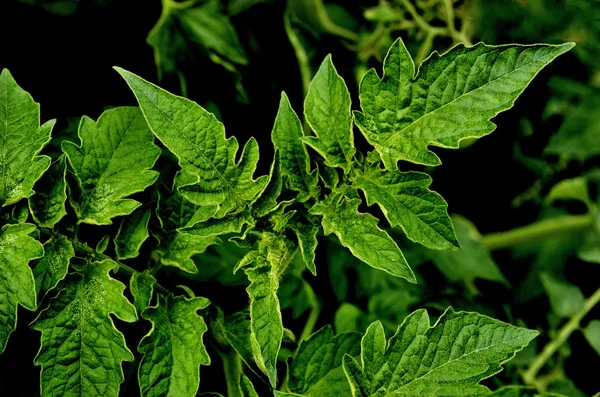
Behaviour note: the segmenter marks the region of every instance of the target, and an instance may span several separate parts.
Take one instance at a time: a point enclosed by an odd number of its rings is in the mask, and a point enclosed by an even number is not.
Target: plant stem
[[[228,353],[219,352],[222,360],[225,377],[226,381],[227,389],[227,395],[231,397],[243,397],[239,386],[239,382],[242,372],[242,366],[241,359],[237,352],[232,350]]]
[[[292,27],[289,15],[286,13],[284,16],[284,27],[291,45],[294,50],[297,60],[301,76],[303,91],[303,99],[307,95],[312,76],[307,53],[298,36]]]
[[[312,288],[309,284],[305,282],[304,284],[306,291],[307,289],[309,303],[311,307],[310,313],[308,317],[299,339],[298,344],[302,341],[308,339],[313,332],[321,311],[321,305],[319,300]]]
[[[432,26],[424,20],[413,5],[409,0],[400,0],[403,6],[409,13],[413,19],[415,23],[419,26],[420,29],[428,33],[432,33],[438,35],[443,35],[447,33],[447,29],[435,27]]]
[[[74,249],[78,254],[91,257],[97,260],[110,260],[114,262],[118,265],[118,271],[119,271],[128,275],[139,274],[140,272],[134,269],[107,255],[98,252],[94,249],[90,247],[86,244],[82,243],[77,240],[71,240]],[[156,282],[155,285],[156,290],[166,295],[171,294],[168,290]]]
[[[536,386],[537,381],[536,376],[539,371],[553,355],[565,342],[575,330],[579,329],[581,321],[594,306],[600,302],[600,288],[585,301],[581,310],[572,316],[568,322],[562,327],[555,338],[545,346],[543,350],[536,356],[526,371],[522,375],[524,382],[527,384]]]
[[[491,250],[506,248],[516,245],[523,244],[540,242],[554,237],[563,236],[582,231],[592,227],[595,220],[593,215],[588,213],[584,215],[570,215],[541,220],[528,225],[507,231],[488,234],[481,237],[479,241],[487,248]]]

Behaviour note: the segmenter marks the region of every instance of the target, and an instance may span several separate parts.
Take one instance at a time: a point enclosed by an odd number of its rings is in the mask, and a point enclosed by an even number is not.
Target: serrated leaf
[[[238,312],[224,318],[224,336],[228,342],[240,356],[242,360],[249,368],[253,368],[254,362],[253,357],[251,335],[251,325],[249,312],[243,311],[245,312]]]
[[[218,242],[217,237],[208,237],[196,236],[178,231],[178,229],[191,226],[210,218],[216,210],[216,206],[196,206],[185,199],[176,191],[167,197],[161,196],[158,202],[157,215],[162,229],[155,233],[159,241],[158,251],[160,255],[160,263],[165,266],[174,266],[189,273],[197,273],[197,267],[192,259],[192,255],[203,253],[207,247]]]
[[[447,212],[447,203],[440,195],[428,189],[432,181],[429,175],[418,172],[410,172],[388,171],[377,166],[370,166],[354,181],[354,186],[364,191],[368,206],[377,203],[392,226],[400,226],[410,240],[416,242],[433,249],[456,249],[459,245],[451,222]]]
[[[277,291],[279,284],[272,265],[266,258],[259,256],[254,263],[243,268],[251,283],[247,290],[250,300],[250,328],[251,332],[250,339],[254,360],[262,372],[266,374],[272,387],[275,388],[277,383],[277,359],[283,336],[283,327]]]
[[[78,223],[87,223],[99,225],[112,225],[112,218],[129,214],[141,205],[138,201],[126,197],[141,191],[155,182],[158,177],[158,172],[150,170],[160,155],[160,150],[153,142],[153,138],[139,109],[134,107],[120,107],[105,111],[99,118],[97,122],[85,116],[81,120],[78,135],[81,142],[80,146],[68,141],[63,142],[61,146],[69,162],[77,182],[70,190],[70,201],[79,219]]]
[[[295,357],[289,366],[289,388],[291,392],[310,397],[338,397],[350,395],[350,386],[342,368],[342,362],[344,355],[357,356],[360,352],[360,345],[361,335],[357,333],[344,333],[334,336],[331,326],[327,325],[302,342]]]
[[[490,390],[477,383],[503,370],[501,364],[509,360],[536,336],[538,332],[513,326],[476,313],[464,312],[455,312],[450,307],[431,328],[426,310],[417,310],[407,317],[396,333],[387,343],[383,327],[380,322],[373,323],[367,330],[361,342],[361,355],[358,361],[347,354],[343,361],[343,367],[351,386],[353,396],[410,396],[414,395],[441,396],[470,396],[484,394]]]
[[[153,275],[148,272],[150,271],[145,271],[141,273],[133,273],[130,280],[130,291],[134,299],[134,305],[138,314],[141,314],[150,304],[152,297],[156,280]]]
[[[280,156],[277,147],[275,150],[273,163],[272,163],[269,175],[269,181],[264,190],[260,195],[252,207],[255,217],[263,217],[276,209],[278,204],[277,200],[282,191],[283,185]]]
[[[215,217],[221,217],[232,211],[238,211],[253,200],[264,188],[267,182],[267,176],[262,176],[257,179],[253,178],[259,156],[257,141],[252,137],[244,147],[240,160],[236,164],[236,156],[238,149],[238,143],[235,137],[225,138],[225,130],[223,124],[213,115],[195,103],[185,98],[176,96],[120,68],[116,68],[135,94],[150,128],[169,150],[176,155],[183,170],[197,178],[196,183],[180,187],[181,194],[189,200],[198,205],[218,205],[219,209]]]
[[[243,397],[259,397],[253,385],[248,377],[242,373],[241,375],[239,384],[241,392]]]
[[[151,209],[141,207],[137,209],[129,216],[122,221],[114,241],[116,254],[118,259],[126,259],[138,257],[140,249],[145,240],[149,237],[148,226],[151,214]]]
[[[44,245],[44,255],[35,265],[33,269],[33,274],[35,278],[35,284],[38,297],[42,297],[57,286],[58,283],[66,277],[68,270],[70,261],[75,255],[73,247],[69,239],[63,235],[57,234],[51,237]]]
[[[585,299],[580,289],[576,286],[562,280],[557,279],[550,274],[545,272],[539,274],[539,277],[544,287],[549,298],[552,309],[554,313],[561,317],[569,317],[573,315],[583,308]]]
[[[304,262],[306,266],[311,272],[314,275],[316,275],[315,257],[315,252],[318,244],[317,235],[319,230],[317,226],[305,220],[301,220],[290,226],[296,235],[298,240],[298,244]]]
[[[469,138],[479,138],[492,132],[496,127],[489,119],[510,108],[517,98],[539,71],[558,56],[572,48],[572,43],[557,45],[518,45],[490,46],[480,43],[470,47],[459,45],[440,56],[436,51],[420,65],[419,73],[416,77],[414,64],[402,40],[398,39],[389,50],[384,62],[383,75],[381,80],[372,68],[361,81],[359,92],[362,112],[354,112],[355,122],[369,143],[375,147],[388,170],[396,170],[398,160],[433,166],[439,165],[441,161],[428,147],[458,148],[461,140]]]
[[[203,237],[213,237],[225,234],[234,233],[239,233],[246,224],[254,225],[254,219],[249,213],[244,212],[233,215],[229,215],[223,218],[212,218],[205,221],[196,223],[192,226],[179,229],[181,233],[189,234],[194,236]]]
[[[0,179],[0,204],[4,207],[15,203],[34,194],[33,187],[35,183],[50,166],[51,160],[49,156],[40,156],[39,153],[50,140],[50,135],[56,120],[51,120],[40,126],[40,107],[27,92],[20,87],[7,69],[3,69],[0,75],[0,137],[4,143],[0,151],[1,156],[0,167],[2,177]]]
[[[311,173],[309,156],[305,146],[301,139],[304,135],[300,120],[292,107],[286,94],[282,91],[279,108],[271,134],[273,143],[280,153],[282,173],[288,177],[289,188],[300,193],[296,199],[301,202],[307,201],[309,197],[317,197],[319,192],[317,175],[314,169]]]
[[[157,306],[146,309],[141,316],[152,322],[152,329],[140,342],[138,351],[143,354],[138,374],[141,393],[143,397],[182,397],[195,396],[198,390],[200,380],[199,375],[200,365],[210,365],[210,359],[202,340],[207,327],[202,316],[198,315],[197,311],[205,308],[211,303],[205,298],[198,297],[189,299],[181,296],[166,298],[159,294]]]
[[[377,226],[378,220],[373,215],[357,212],[361,200],[344,198],[339,205],[331,206],[320,204],[315,205],[311,211],[315,215],[323,215],[322,224],[325,235],[333,233],[337,236],[342,244],[351,251],[353,255],[370,266],[398,277],[404,278],[410,282],[416,282],[415,276],[397,245],[388,234]]]
[[[62,289],[30,326],[41,333],[41,346],[34,363],[41,367],[41,397],[70,397],[87,396],[118,397],[120,385],[124,380],[122,361],[134,361],[133,355],[126,345],[123,334],[115,328],[111,314],[126,322],[135,322],[137,318],[135,308],[123,295],[125,287],[122,283],[110,277],[109,272],[118,266],[111,259],[86,265],[82,272],[73,273],[61,284]]]
[[[600,320],[593,320],[583,329],[583,333],[588,342],[596,352],[600,355]]]
[[[4,225],[0,231],[0,274],[3,274],[0,278],[0,317],[0,353],[4,352],[9,337],[16,327],[17,317],[17,304],[29,310],[35,311],[37,304],[36,286],[33,274],[28,264],[32,260],[44,256],[43,245],[30,236],[36,229],[34,225],[28,224],[18,224],[14,225]]]
[[[54,162],[41,178],[34,185],[35,194],[29,198],[29,205],[33,217],[36,223],[42,227],[52,228],[67,214],[65,205],[67,197],[66,188],[66,161],[64,156],[60,156],[58,160]]]
[[[461,248],[459,251],[428,251],[427,255],[444,275],[449,280],[454,282],[459,281],[471,281],[477,278],[503,283],[508,286],[508,282],[498,267],[489,251],[478,240],[479,234],[475,226],[466,219],[459,216],[453,216],[452,219]]]
[[[305,118],[317,137],[308,136],[301,139],[318,152],[325,160],[328,166],[342,168],[347,174],[352,166],[352,162],[355,152],[352,125],[352,117],[350,111],[351,101],[349,92],[343,79],[337,72],[334,66],[330,54],[324,60],[312,81],[305,99],[304,108]]]

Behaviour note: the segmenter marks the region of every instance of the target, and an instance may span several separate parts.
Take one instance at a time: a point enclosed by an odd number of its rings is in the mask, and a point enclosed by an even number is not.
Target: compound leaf
[[[407,317],[396,333],[387,343],[382,324],[377,321],[370,325],[361,341],[361,353],[359,361],[346,354],[343,361],[343,367],[351,386],[353,396],[412,396],[416,395],[439,396],[470,396],[490,393],[488,389],[477,383],[503,370],[501,364],[509,360],[536,336],[539,332],[513,326],[477,313],[463,312],[455,312],[450,307],[431,328],[426,310],[417,310]]]
[[[456,249],[459,245],[450,219],[447,213],[447,203],[440,195],[428,189],[432,181],[429,175],[418,172],[410,172],[388,171],[375,166],[370,166],[355,181],[354,186],[361,189],[365,194],[369,206],[377,203],[392,226],[400,226],[409,239],[432,249]]]
[[[316,197],[319,192],[316,170],[310,171],[310,159],[306,148],[301,139],[304,135],[301,123],[297,115],[293,109],[286,94],[282,92],[278,111],[272,131],[272,141],[280,153],[282,173],[288,177],[289,188],[300,193],[297,198],[300,202],[306,201],[311,196]]]
[[[135,107],[120,107],[105,111],[99,118],[97,122],[85,116],[81,120],[78,133],[81,142],[80,146],[68,141],[62,143],[62,150],[66,155],[75,176],[76,182],[71,188],[70,201],[81,223],[104,225],[112,224],[111,219],[117,216],[128,215],[141,205],[138,201],[125,197],[143,190],[155,182],[159,172],[149,170],[160,156],[160,149],[154,144],[152,135],[139,109]]]
[[[122,295],[125,287],[122,283],[110,277],[109,272],[118,266],[111,259],[86,265],[82,271],[70,275],[62,284],[62,289],[55,298],[50,301],[49,307],[42,311],[32,324],[32,328],[41,332],[41,346],[34,363],[41,366],[41,396],[46,397],[69,397],[88,396],[117,397],[124,377],[121,365],[123,361],[134,361],[133,355],[126,345],[123,334],[116,329],[110,314],[114,314],[123,321],[135,322],[137,318],[135,307]]]
[[[374,268],[381,270],[398,277],[402,277],[411,282],[416,282],[415,277],[398,246],[386,232],[377,226],[378,221],[373,215],[357,212],[361,200],[344,198],[339,205],[334,206],[323,204],[316,204],[311,211],[316,215],[323,215],[322,224],[325,235],[333,233],[338,237],[341,243],[351,251],[354,256]]]
[[[350,387],[343,370],[342,363],[344,355],[358,356],[360,352],[360,345],[361,335],[357,333],[344,333],[334,336],[331,326],[327,325],[315,333],[308,339],[302,342],[295,357],[289,366],[289,388],[291,392],[310,397],[336,397],[350,395]]]
[[[56,120],[51,120],[40,126],[40,107],[27,92],[20,87],[6,68],[0,74],[0,137],[3,142],[1,152],[0,168],[2,177],[0,179],[0,203],[2,207],[13,204],[34,194],[33,187],[35,183],[49,167],[51,162],[50,157],[38,155],[44,147],[50,140],[50,135]]]
[[[539,71],[557,57],[572,48],[574,44],[550,45],[546,44],[490,46],[480,43],[470,47],[459,45],[442,55],[435,52],[421,64],[416,78],[414,64],[402,40],[398,39],[391,47],[385,59],[382,79],[372,68],[361,81],[359,92],[362,112],[354,112],[356,123],[368,142],[375,147],[388,170],[395,170],[399,159],[435,167],[442,162],[428,147],[458,148],[460,141],[467,138],[479,138],[492,132],[496,127],[489,119],[511,107],[517,98]]]
[[[42,257],[44,253],[43,245],[30,236],[36,229],[34,225],[28,224],[4,225],[0,231],[0,274],[3,274],[0,278],[0,317],[0,354],[4,351],[10,334],[14,331],[17,320],[17,308],[18,304],[32,311],[36,310],[37,302],[36,286],[33,274],[28,264],[31,260]]]
[[[160,197],[158,203],[157,214],[161,227],[156,233],[159,243],[157,250],[160,255],[160,263],[165,266],[174,266],[190,273],[197,273],[197,268],[191,257],[196,254],[203,253],[207,247],[218,241],[216,237],[210,237],[196,236],[178,231],[178,229],[192,226],[198,222],[204,221],[210,218],[216,210],[216,206],[196,206],[185,199],[175,190],[171,195],[166,198]]]
[[[67,214],[65,205],[67,197],[66,188],[66,163],[65,156],[60,156],[60,158],[52,164],[48,170],[36,183],[34,187],[36,193],[29,198],[29,205],[33,217],[37,224],[43,227],[51,228],[63,218]]]
[[[261,371],[266,374],[272,387],[275,388],[277,381],[277,373],[276,364],[283,337],[283,327],[279,301],[277,296],[278,280],[272,264],[262,256],[257,256],[254,262],[243,268],[251,283],[247,290],[250,300],[250,312],[251,346],[255,361]]]
[[[240,210],[262,192],[268,180],[268,176],[262,176],[257,179],[253,178],[259,156],[258,145],[255,139],[251,138],[244,147],[240,160],[236,164],[236,155],[238,151],[238,143],[235,137],[225,138],[225,130],[223,124],[213,115],[192,101],[172,94],[123,69],[116,68],[135,94],[150,128],[169,150],[176,155],[183,170],[196,178],[197,182],[180,187],[182,194],[189,200],[198,205],[218,205],[219,209],[216,216],[220,217],[233,210]]]
[[[148,308],[143,312],[142,317],[152,322],[152,329],[140,342],[138,351],[143,354],[138,374],[141,393],[143,397],[182,397],[195,396],[198,390],[200,381],[199,374],[200,365],[210,365],[210,359],[202,341],[203,334],[207,331],[207,327],[202,316],[198,315],[197,311],[205,308],[211,303],[205,298],[197,297],[189,299],[181,296],[167,298],[159,294],[157,306]]]
[[[138,314],[141,314],[150,304],[152,297],[156,280],[152,274],[147,270],[140,273],[134,272],[130,280],[130,291],[134,299],[134,305]]]
[[[115,239],[114,241],[116,254],[118,259],[126,259],[138,257],[140,249],[145,240],[149,237],[148,226],[151,215],[151,210],[148,208],[144,208],[140,207],[134,211],[131,215],[122,221]]]
[[[44,255],[35,265],[33,269],[33,274],[35,278],[36,291],[38,296],[42,297],[57,286],[58,283],[66,277],[68,270],[70,261],[75,255],[73,247],[69,239],[62,235],[56,234],[49,239],[44,245]]]
[[[351,101],[349,92],[343,79],[337,72],[332,62],[331,55],[328,55],[322,63],[311,83],[304,104],[304,112],[306,120],[315,133],[317,137],[305,137],[301,139],[318,152],[325,160],[328,166],[342,168],[347,174],[350,170],[355,152],[352,128],[352,117],[350,111]]]

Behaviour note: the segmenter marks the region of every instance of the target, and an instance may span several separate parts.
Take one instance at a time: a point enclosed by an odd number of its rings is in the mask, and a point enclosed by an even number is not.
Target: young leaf
[[[254,218],[246,212],[236,214],[227,216],[223,218],[212,218],[205,221],[196,223],[192,226],[179,229],[182,233],[184,233],[200,237],[212,237],[232,233],[239,233],[246,224],[254,225]]]
[[[431,328],[426,310],[417,310],[407,317],[396,333],[387,343],[382,324],[378,321],[370,325],[361,341],[361,355],[358,361],[349,355],[344,356],[343,367],[351,386],[353,396],[360,397],[392,395],[397,396],[423,395],[432,396],[471,396],[489,393],[489,389],[477,383],[501,371],[501,364],[509,360],[536,336],[539,332],[516,327],[476,313],[455,312],[450,307]]]
[[[130,282],[130,291],[134,299],[134,303],[137,313],[141,315],[146,308],[150,306],[156,280],[147,270],[141,273],[133,273]]]
[[[67,214],[65,205],[67,197],[66,188],[66,161],[65,156],[60,156],[60,158],[52,164],[46,173],[38,180],[34,186],[35,194],[29,198],[29,205],[33,217],[37,224],[43,227],[51,228],[63,218]]]
[[[331,326],[327,325],[315,333],[308,339],[302,342],[295,357],[289,366],[289,391],[308,397],[338,397],[350,395],[350,386],[342,368],[343,357],[347,354],[353,357],[359,355],[361,335],[357,333],[344,333],[334,336]]]
[[[131,215],[122,221],[114,241],[115,245],[115,250],[117,255],[117,259],[125,259],[134,258],[139,255],[139,250],[144,242],[149,236],[148,229],[148,225],[152,211],[148,208],[144,208],[140,207],[134,211]]]
[[[302,140],[318,152],[325,160],[328,166],[342,168],[347,174],[352,166],[352,160],[355,152],[352,128],[352,117],[350,111],[351,101],[349,92],[343,79],[337,72],[329,54],[322,63],[311,83],[304,104],[304,112],[306,120],[316,135],[302,138]]]
[[[197,205],[218,205],[219,209],[216,216],[221,217],[231,211],[239,211],[246,204],[252,201],[263,190],[268,180],[268,176],[262,176],[257,179],[253,178],[259,156],[258,145],[255,139],[251,138],[245,146],[240,160],[236,163],[236,154],[238,150],[238,143],[235,137],[225,138],[225,130],[223,124],[217,120],[215,116],[188,99],[174,95],[120,68],[116,68],[133,91],[152,131],[179,160],[180,165],[185,172],[196,177],[196,183],[180,187],[182,195]]]
[[[583,329],[583,333],[585,337],[594,350],[600,355],[600,320],[591,320],[587,327]]]
[[[293,230],[297,237],[300,250],[304,262],[313,275],[316,275],[315,256],[315,252],[318,244],[317,235],[320,228],[304,219],[303,218],[289,227]]]
[[[10,334],[14,331],[17,319],[17,304],[31,311],[36,310],[37,303],[36,286],[33,274],[28,264],[31,260],[42,257],[44,253],[43,246],[30,235],[36,230],[35,226],[30,224],[19,224],[15,225],[4,225],[0,231],[0,274],[3,274],[0,278],[0,317],[0,354],[4,351]]]
[[[51,157],[38,155],[44,147],[50,140],[50,136],[55,120],[51,120],[40,126],[40,107],[27,92],[20,87],[7,69],[3,69],[0,75],[0,134],[3,144],[0,150],[1,155],[0,166],[1,173],[0,184],[0,203],[2,207],[13,204],[34,194],[33,187],[35,183],[49,167],[51,162]]]
[[[35,265],[33,269],[33,273],[35,281],[37,296],[42,297],[57,286],[58,283],[66,277],[70,261],[75,255],[73,247],[69,239],[63,235],[57,234],[49,239],[44,245],[44,255]]]
[[[148,307],[141,316],[153,323],[152,329],[139,343],[138,351],[143,354],[139,370],[139,381],[142,397],[190,397],[195,396],[198,390],[200,380],[199,375],[200,365],[210,365],[210,359],[202,341],[203,334],[207,331],[207,327],[202,316],[198,315],[197,311],[205,308],[211,303],[205,298],[198,297],[189,299],[181,296],[166,298],[159,294],[157,307]]]
[[[280,153],[282,173],[288,177],[290,189],[299,192],[297,200],[301,202],[305,201],[310,197],[317,197],[319,191],[316,170],[310,171],[310,159],[306,148],[304,144],[301,140],[304,135],[301,123],[297,115],[293,109],[286,94],[282,92],[278,111],[272,131],[272,139],[274,146],[278,149]]]
[[[417,282],[415,277],[398,246],[387,233],[377,226],[378,220],[373,215],[357,212],[361,200],[344,198],[339,205],[334,206],[322,204],[315,205],[311,211],[315,215],[323,215],[322,224],[325,235],[333,233],[338,237],[341,243],[351,251],[354,256],[374,268],[381,270],[398,277],[402,277],[413,283]]]
[[[262,372],[266,374],[272,387],[276,388],[277,378],[277,359],[283,336],[283,327],[279,301],[277,296],[278,280],[274,273],[273,265],[262,256],[258,256],[255,261],[244,268],[251,283],[247,290],[250,300],[250,312],[251,346],[255,361]]]
[[[460,246],[455,235],[453,227],[447,213],[447,203],[440,195],[428,189],[432,181],[429,175],[418,172],[410,172],[388,171],[377,166],[370,166],[355,181],[354,186],[364,191],[369,206],[377,203],[392,226],[400,226],[411,241],[417,242],[429,248],[436,249],[455,249]]]
[[[576,286],[562,280],[557,279],[548,273],[544,272],[539,274],[539,276],[549,298],[552,309],[554,313],[561,317],[570,317],[582,309],[585,303],[585,299],[580,289]]]
[[[264,190],[253,204],[253,212],[256,217],[263,217],[276,209],[278,204],[277,200],[283,188],[283,183],[281,169],[281,162],[279,153],[276,147],[274,157],[269,176],[269,181]]]
[[[135,307],[123,296],[125,285],[110,277],[109,272],[118,265],[110,259],[86,265],[82,272],[74,273],[62,283],[62,289],[31,325],[32,328],[41,332],[41,346],[34,363],[41,366],[41,396],[62,396],[117,397],[124,377],[121,365],[123,361],[134,361],[133,355],[126,345],[123,334],[116,329],[110,314],[114,314],[123,321],[135,322],[137,318]]]
[[[153,138],[139,109],[132,107],[121,107],[105,111],[96,122],[84,116],[81,121],[78,134],[81,142],[80,146],[68,141],[62,143],[62,150],[66,155],[77,181],[76,186],[71,187],[70,201],[81,223],[104,225],[112,224],[111,219],[117,216],[128,215],[141,205],[138,201],[125,197],[143,190],[154,183],[158,176],[158,172],[149,170],[160,156],[160,150],[153,142]]]
[[[196,254],[203,253],[207,247],[218,241],[216,237],[205,237],[179,232],[178,229],[191,226],[198,222],[209,219],[217,209],[213,206],[197,206],[184,199],[177,191],[164,199],[162,195],[158,202],[157,215],[162,229],[156,233],[159,243],[157,250],[160,255],[160,263],[165,266],[174,266],[189,273],[195,273],[198,269],[191,257]]]
[[[395,170],[399,159],[432,166],[441,164],[440,159],[428,147],[458,148],[461,140],[468,138],[479,138],[492,132],[496,127],[489,119],[513,106],[514,102],[539,71],[557,57],[572,48],[574,44],[550,45],[546,44],[490,46],[480,43],[470,47],[459,45],[442,55],[435,52],[421,64],[416,78],[414,64],[402,40],[398,39],[391,47],[384,61],[383,76],[381,80],[373,69],[369,70],[361,82],[359,92],[362,112],[354,112],[355,122],[369,143],[375,147],[388,170]]]
[[[104,253],[108,247],[110,240],[110,235],[105,235],[97,244],[95,250],[99,253]]]
[[[259,397],[253,385],[248,377],[242,373],[241,375],[239,384],[241,392],[243,397]]]

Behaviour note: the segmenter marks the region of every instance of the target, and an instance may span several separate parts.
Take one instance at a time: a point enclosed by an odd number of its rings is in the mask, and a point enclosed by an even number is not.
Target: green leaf
[[[300,219],[299,221],[294,223],[290,227],[296,235],[302,258],[306,266],[311,271],[312,275],[316,275],[315,256],[315,252],[318,244],[317,235],[319,230],[318,226],[311,223],[305,219]]]
[[[104,253],[108,247],[110,240],[110,235],[105,235],[97,244],[95,250],[99,253]]]
[[[251,138],[245,146],[240,159],[236,164],[236,154],[238,150],[238,143],[235,137],[226,138],[223,124],[213,115],[195,103],[185,98],[176,96],[120,68],[115,68],[126,81],[134,93],[152,131],[179,160],[179,164],[185,172],[196,177],[196,183],[180,187],[182,195],[197,205],[218,205],[219,209],[216,216],[221,217],[232,210],[239,211],[263,190],[268,181],[268,176],[262,176],[257,179],[253,178],[259,156],[258,145],[255,139]]]
[[[137,209],[129,216],[122,221],[114,241],[116,254],[118,259],[126,259],[138,257],[140,249],[145,240],[149,237],[148,226],[151,215],[151,209],[141,207]]]
[[[280,156],[276,147],[275,149],[274,158],[269,175],[269,181],[264,190],[253,205],[253,212],[256,217],[262,217],[270,213],[276,209],[278,204],[277,200],[282,191],[283,185]]]
[[[358,361],[347,354],[344,358],[343,367],[351,386],[353,396],[451,396],[471,396],[485,394],[489,390],[478,382],[502,371],[501,364],[509,360],[536,336],[538,332],[513,326],[476,313],[454,312],[450,307],[431,328],[426,310],[417,310],[407,317],[396,333],[387,343],[383,327],[379,321],[371,324],[361,342],[361,355]]]
[[[479,233],[473,224],[466,219],[459,216],[453,216],[452,221],[461,247],[461,251],[429,251],[427,254],[432,260],[436,266],[444,275],[449,280],[454,282],[466,280],[471,281],[477,278],[504,283],[508,286],[508,282],[493,259],[489,251],[478,241]]]
[[[35,194],[29,198],[29,205],[33,217],[38,226],[52,228],[67,214],[65,205],[67,197],[66,188],[66,161],[64,156],[60,156],[60,158],[52,164],[46,173],[38,180],[34,186]]]
[[[141,315],[144,310],[150,306],[156,280],[152,274],[147,270],[141,273],[133,273],[130,280],[130,291],[134,299],[134,303],[137,313]]]
[[[350,388],[342,367],[342,360],[345,355],[356,356],[360,353],[360,345],[361,335],[357,333],[344,333],[334,336],[331,326],[327,325],[315,333],[308,339],[302,342],[295,357],[289,366],[289,391],[309,397],[338,397],[350,395]]]
[[[459,45],[440,56],[436,51],[420,65],[419,73],[416,77],[414,64],[402,40],[398,39],[391,47],[384,61],[383,76],[381,80],[373,69],[369,70],[361,82],[359,92],[362,112],[354,112],[355,122],[369,143],[375,147],[388,170],[395,170],[399,160],[433,166],[441,164],[440,159],[428,147],[458,148],[461,140],[469,138],[479,138],[492,132],[496,127],[489,119],[513,106],[516,99],[540,70],[558,56],[572,48],[574,44],[551,45],[539,44],[526,46],[522,45],[490,46],[480,43],[470,47]]]
[[[583,333],[585,337],[594,350],[600,355],[600,320],[591,320],[587,327],[583,329]]]
[[[62,150],[66,155],[77,182],[71,189],[70,201],[79,219],[79,223],[87,223],[99,225],[112,225],[111,219],[117,216],[128,215],[141,205],[138,201],[125,198],[134,193],[140,192],[155,182],[158,177],[158,172],[149,170],[160,156],[160,149],[154,145],[152,136],[139,109],[132,107],[121,107],[105,111],[96,122],[85,116],[81,120],[78,134],[81,142],[80,146],[68,141],[62,143]]]
[[[50,140],[50,135],[56,120],[51,120],[40,126],[40,107],[27,92],[20,87],[7,69],[3,69],[0,75],[0,138],[4,144],[0,150],[1,157],[0,168],[2,177],[0,179],[0,203],[2,207],[13,204],[34,194],[33,187],[35,183],[49,167],[51,162],[50,157],[38,155],[44,147]]]
[[[238,312],[224,318],[224,335],[227,341],[240,356],[243,362],[250,368],[255,368],[255,363],[252,349],[251,328],[251,324],[249,312],[245,311],[241,312]]]
[[[519,386],[504,386],[488,395],[491,397],[567,397],[561,394],[549,393],[542,393],[538,392],[535,388],[531,388]]]
[[[219,241],[216,237],[208,237],[196,236],[178,231],[178,229],[209,219],[217,209],[213,206],[197,206],[184,199],[177,191],[165,198],[161,195],[158,202],[157,214],[161,228],[156,234],[160,244],[156,251],[160,254],[160,265],[177,267],[189,273],[197,273],[197,267],[192,259],[192,255],[203,253],[207,247]]]
[[[15,225],[4,225],[0,231],[0,272],[1,276],[0,281],[0,314],[0,354],[6,347],[9,336],[14,331],[17,320],[17,304],[29,310],[35,311],[37,304],[36,286],[33,273],[28,265],[31,260],[42,257],[44,253],[43,246],[30,235],[36,230],[35,226],[30,224],[19,224]]]
[[[283,327],[277,291],[279,284],[272,265],[265,257],[257,256],[256,261],[243,269],[251,283],[247,290],[250,300],[250,314],[251,344],[254,360],[260,369],[269,379],[271,386],[275,389],[277,381],[277,359],[283,336]]]
[[[351,251],[353,255],[370,266],[398,277],[402,277],[412,283],[416,282],[415,276],[397,245],[388,234],[377,226],[378,220],[373,215],[357,212],[361,200],[344,198],[339,205],[316,204],[311,211],[314,215],[323,215],[322,224],[325,235],[333,233],[338,237],[341,243]]]
[[[259,397],[259,396],[255,390],[253,385],[248,377],[242,373],[241,375],[239,384],[242,394],[243,397]]]
[[[377,203],[392,226],[400,226],[411,241],[417,242],[429,248],[436,249],[456,249],[459,245],[451,222],[447,213],[447,203],[440,195],[428,189],[432,181],[429,175],[418,172],[411,172],[387,171],[376,166],[370,166],[355,181],[354,186],[361,189],[365,194],[368,205]]]
[[[232,233],[239,233],[246,224],[254,225],[254,219],[249,213],[244,212],[233,215],[230,215],[223,218],[212,218],[202,222],[197,223],[192,226],[179,229],[182,233],[184,233],[199,237],[212,237]]]
[[[69,239],[63,235],[57,234],[51,237],[44,245],[44,256],[38,260],[33,269],[33,274],[35,278],[35,284],[38,297],[42,297],[57,286],[58,283],[66,277],[68,270],[70,261],[75,255],[73,247]]]
[[[583,202],[586,206],[590,207],[593,205],[590,198],[587,183],[587,179],[584,177],[577,177],[563,180],[559,182],[551,188],[545,198],[545,202],[551,203],[557,200],[575,200]]]
[[[305,137],[301,139],[313,148],[326,160],[326,164],[332,167],[340,167],[348,174],[350,170],[355,152],[352,128],[352,117],[350,111],[351,101],[349,92],[343,79],[337,72],[332,62],[331,55],[328,55],[322,63],[310,85],[308,93],[305,99],[304,108],[305,118],[317,137]]]
[[[118,266],[111,259],[86,265],[82,271],[72,274],[62,283],[62,289],[31,325],[32,328],[41,332],[41,346],[34,364],[41,366],[41,397],[71,397],[82,396],[114,397],[118,396],[120,384],[125,380],[121,366],[123,361],[134,361],[133,355],[126,345],[123,334],[116,329],[110,314],[114,314],[120,319],[127,322],[135,322],[137,318],[135,307],[122,295],[125,287],[122,283],[110,277],[109,272]]]
[[[541,281],[548,295],[553,312],[561,317],[569,317],[573,315],[583,308],[585,299],[580,289],[576,286],[562,280],[557,279],[548,273],[543,272],[539,276]]]
[[[143,397],[182,397],[195,396],[198,390],[200,381],[199,374],[200,365],[210,365],[210,359],[202,340],[203,334],[207,331],[207,327],[202,316],[198,315],[197,311],[205,308],[211,303],[205,298],[198,297],[190,299],[180,296],[166,298],[159,294],[157,306],[146,309],[141,316],[152,322],[152,329],[140,342],[138,351],[143,354],[138,374],[141,393]]]
[[[304,135],[300,120],[292,107],[286,94],[282,92],[278,111],[272,131],[272,139],[274,146],[278,149],[280,153],[282,173],[288,177],[289,188],[300,193],[296,200],[303,202],[309,199],[309,197],[317,197],[319,193],[318,181],[316,170],[310,171],[310,159],[306,148],[301,140]]]

